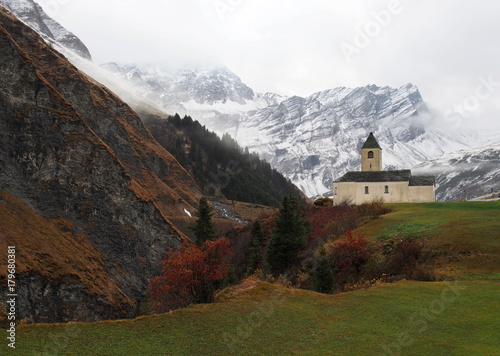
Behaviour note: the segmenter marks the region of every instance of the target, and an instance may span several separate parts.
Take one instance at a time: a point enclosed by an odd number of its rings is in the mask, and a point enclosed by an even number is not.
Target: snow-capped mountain
[[[254,91],[242,82],[240,78],[224,66],[197,66],[186,68],[171,68],[154,65],[143,66],[133,65],[121,65],[114,63],[108,63],[101,66],[121,78],[129,81],[138,92],[150,100],[172,113],[177,113],[181,115],[190,115],[221,135],[230,128],[237,127],[241,118],[244,113],[277,104],[286,98],[277,94],[271,93],[261,94]]]
[[[241,144],[258,153],[289,178],[310,197],[326,195],[330,194],[333,181],[348,171],[360,169],[360,148],[372,130],[383,149],[383,161],[384,169],[396,169],[407,168],[456,150],[470,148],[482,141],[479,137],[461,135],[456,133],[450,134],[432,128],[432,119],[418,90],[414,85],[409,84],[397,89],[372,85],[356,89],[339,88],[316,93],[306,98],[294,97],[285,100],[279,104],[256,111],[247,113],[233,134]]]
[[[45,13],[39,4],[32,0],[0,0],[0,5],[4,7],[25,23],[36,31],[48,42],[53,45],[59,45],[76,53],[82,57],[91,60],[91,55],[88,49],[80,39]]]
[[[296,96],[288,98],[273,94],[258,94],[247,86],[233,73],[225,67],[203,67],[172,70],[154,66],[121,65],[110,63],[104,66],[122,79],[131,82],[139,93],[171,112],[189,115],[219,134],[228,133],[240,143],[270,162],[272,166],[289,178],[310,197],[330,195],[333,181],[349,170],[360,170],[360,147],[372,130],[383,149],[383,163],[385,169],[398,169],[407,168],[458,150],[479,146],[492,141],[473,133],[447,132],[434,127],[434,119],[428,110],[416,86],[408,84],[399,88],[379,87],[375,85],[352,89],[343,87],[319,92],[305,98]]]
[[[360,146],[372,130],[383,149],[383,164],[385,169],[397,169],[408,168],[459,150],[465,150],[498,141],[495,136],[439,130],[434,124],[435,118],[429,112],[416,86],[408,84],[399,88],[379,87],[374,85],[358,88],[337,88],[316,93],[308,97],[286,97],[271,93],[261,94],[255,92],[241,81],[239,77],[223,66],[202,66],[176,69],[153,65],[120,65],[112,62],[100,67],[90,62],[90,52],[79,39],[45,14],[39,5],[32,0],[0,0],[0,3],[37,31],[49,42],[64,53],[74,65],[111,89],[135,109],[189,115],[219,134],[229,133],[242,145],[258,153],[311,197],[330,195],[332,182],[349,170],[358,170],[360,166]],[[439,177],[438,199],[454,199],[455,193],[440,193],[454,177],[459,175],[459,170]],[[482,170],[464,171],[471,180],[473,174],[481,174]]]
[[[500,142],[498,143],[489,145],[473,149],[459,151],[441,158],[428,161],[413,168],[414,173],[418,174],[424,172],[435,175],[437,184],[436,193],[436,197],[438,201],[455,201],[461,199],[469,199],[495,192],[500,191]]]

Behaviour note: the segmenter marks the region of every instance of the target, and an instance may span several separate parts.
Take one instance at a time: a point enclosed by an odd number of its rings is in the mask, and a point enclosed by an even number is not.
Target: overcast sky
[[[321,90],[342,86],[352,87],[370,84],[398,87],[410,82],[417,85],[430,108],[443,115],[450,128],[469,127],[500,128],[500,0],[235,0],[37,0],[49,14],[84,41],[97,63],[112,61],[123,63],[136,62],[175,64],[204,60],[223,63],[256,91],[305,96]]]

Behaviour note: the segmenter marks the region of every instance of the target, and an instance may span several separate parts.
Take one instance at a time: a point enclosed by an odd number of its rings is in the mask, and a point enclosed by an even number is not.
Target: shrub
[[[348,230],[344,237],[345,240],[329,246],[329,252],[334,272],[335,283],[338,285],[344,284],[355,279],[359,275],[361,268],[369,259],[369,253],[367,247],[367,242],[362,235],[358,234],[357,238],[352,236],[352,231]]]
[[[388,255],[385,269],[386,273],[395,276],[400,275],[407,279],[422,280],[434,280],[434,273],[430,268],[426,266],[430,259],[430,255],[424,248],[422,242],[411,239],[398,242],[392,249],[393,253]]]
[[[314,200],[314,205],[317,206],[333,206],[333,199],[326,197],[324,198],[320,198],[315,201]]]
[[[391,211],[389,208],[383,206],[384,202],[383,198],[375,198],[369,203],[364,203],[359,206],[358,207],[359,214],[362,216],[365,216],[371,219],[376,219],[381,215],[388,213]]]
[[[230,269],[230,260],[231,254],[229,241],[223,238],[215,241],[206,241],[201,247],[194,245],[189,246],[185,243],[175,252],[171,250],[160,264],[162,268],[161,275],[153,278],[148,287],[152,312],[162,312],[186,306],[193,303],[212,303],[216,285],[226,278]]]

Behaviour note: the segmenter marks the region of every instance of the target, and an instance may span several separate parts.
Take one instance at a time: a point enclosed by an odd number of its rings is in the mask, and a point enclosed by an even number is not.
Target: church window
[[[368,158],[374,158],[374,152],[373,151],[369,151],[368,154]]]
[[[365,186],[365,194],[369,194],[369,187],[367,186]]]
[[[385,188],[385,193],[388,194],[389,192],[389,186],[386,185]]]

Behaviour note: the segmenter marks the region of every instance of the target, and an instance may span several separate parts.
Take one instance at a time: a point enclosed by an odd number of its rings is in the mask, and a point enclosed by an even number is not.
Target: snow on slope
[[[383,164],[386,169],[399,169],[406,168],[453,151],[472,147],[482,141],[480,137],[468,136],[455,133],[451,134],[432,128],[432,119],[416,87],[409,84],[397,89],[385,87],[381,88],[373,85],[362,88],[339,88],[316,93],[307,98],[294,97],[287,99],[281,103],[246,115],[233,134],[240,143],[257,152],[288,177],[310,197],[330,195],[332,182],[348,171],[360,170],[360,148],[370,131],[373,131],[383,150]]]
[[[53,45],[57,44],[76,53],[84,58],[91,60],[91,55],[88,49],[80,39],[53,19],[46,14],[41,7],[41,6],[32,0],[0,0],[0,5],[4,7],[25,23],[36,31],[49,43]]]
[[[458,151],[444,157],[432,160],[413,167],[413,173],[418,174],[424,173],[436,175],[436,197],[438,201],[455,201],[461,199],[470,199],[500,190],[500,142],[497,143],[473,149]]]

